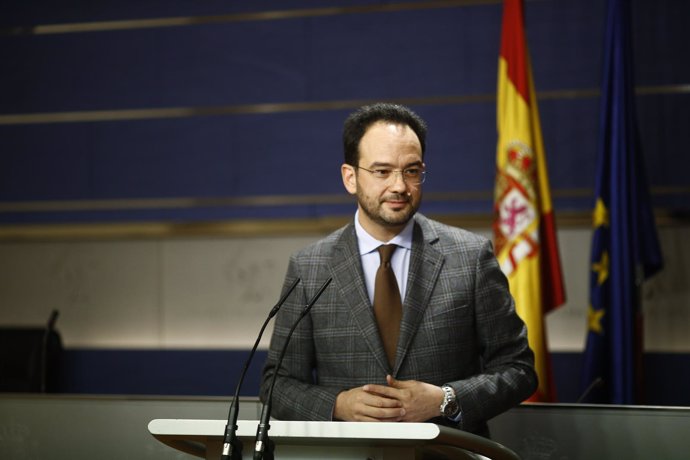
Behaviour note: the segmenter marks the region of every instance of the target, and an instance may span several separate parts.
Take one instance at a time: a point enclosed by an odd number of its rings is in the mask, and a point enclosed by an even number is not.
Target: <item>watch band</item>
[[[440,407],[440,412],[443,417],[450,418],[456,417],[458,414],[460,409],[457,400],[455,392],[452,387],[448,385],[444,385],[441,387],[444,393],[444,399]]]

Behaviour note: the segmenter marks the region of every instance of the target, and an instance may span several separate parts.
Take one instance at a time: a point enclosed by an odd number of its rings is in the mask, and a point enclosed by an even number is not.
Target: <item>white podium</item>
[[[427,458],[470,459],[485,457],[498,460],[519,460],[517,454],[498,443],[476,435],[451,428],[428,423],[311,422],[305,421],[271,421],[269,437],[275,444],[274,459],[306,459],[411,460]],[[173,448],[201,458],[219,460],[226,420],[155,419],[148,424],[149,432],[157,439]],[[243,442],[243,459],[252,459],[258,421],[238,421],[237,437]]]

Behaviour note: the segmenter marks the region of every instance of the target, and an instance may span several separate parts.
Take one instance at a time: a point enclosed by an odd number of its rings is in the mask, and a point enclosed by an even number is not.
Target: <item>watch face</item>
[[[453,400],[454,401],[450,401],[444,406],[443,413],[444,416],[449,417],[454,416],[458,409],[458,405],[457,402]]]

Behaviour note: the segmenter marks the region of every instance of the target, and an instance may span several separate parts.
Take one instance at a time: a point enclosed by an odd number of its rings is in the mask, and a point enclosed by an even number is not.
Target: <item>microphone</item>
[[[243,446],[241,441],[236,436],[239,407],[238,401],[240,389],[255,351],[258,346],[268,322],[275,316],[280,308],[301,280],[299,276],[292,284],[272,309],[263,324],[249,356],[246,361],[238,383],[236,387],[234,398],[231,405],[225,430],[221,460],[242,460],[242,452]]]
[[[298,324],[309,312],[313,306],[331,282],[333,278],[328,278],[311,300],[307,304],[291,328],[288,334],[275,367],[273,376],[265,402],[263,406],[260,421],[258,425],[253,460],[262,460],[265,452],[266,454],[266,460],[273,460],[273,444],[268,438],[269,425],[272,396],[277,376],[289,343],[291,337]]]

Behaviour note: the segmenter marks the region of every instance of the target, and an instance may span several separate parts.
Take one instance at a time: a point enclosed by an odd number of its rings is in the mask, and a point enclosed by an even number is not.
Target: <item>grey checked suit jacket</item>
[[[455,389],[462,412],[461,421],[456,424],[440,418],[431,420],[481,434],[486,433],[486,421],[529,397],[536,390],[537,380],[533,367],[533,355],[528,346],[525,325],[516,314],[506,279],[499,268],[488,240],[466,231],[441,224],[416,214],[408,282],[395,367],[390,368],[377,328],[371,304],[366,291],[353,222],[293,255],[289,263],[284,290],[298,277],[303,280],[278,313],[261,384],[261,399],[265,400],[277,361],[288,333],[308,301],[328,277],[334,279],[309,313],[295,329],[277,378],[272,401],[272,415],[283,420],[331,420],[336,396],[341,391],[370,383],[385,384],[386,373],[402,380],[418,380],[437,385],[448,384]]]

